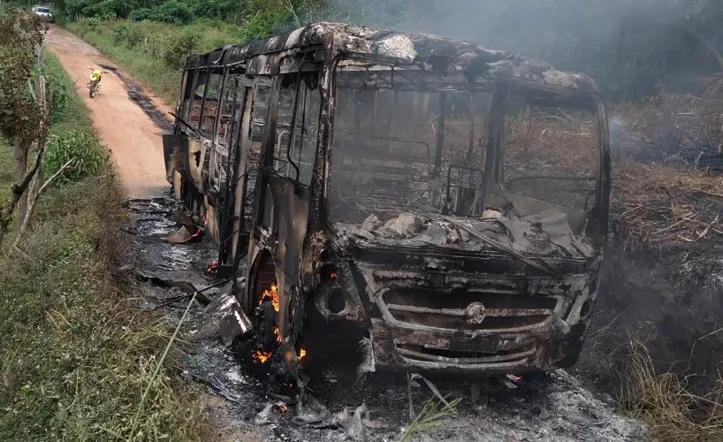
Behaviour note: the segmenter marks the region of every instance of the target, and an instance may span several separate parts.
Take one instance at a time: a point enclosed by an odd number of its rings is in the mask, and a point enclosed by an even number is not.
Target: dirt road
[[[155,106],[156,115],[167,115],[170,110],[147,90],[142,94],[151,101],[144,106],[132,97],[135,85],[129,85],[128,77],[111,62],[94,48],[66,31],[53,25],[48,33],[49,49],[56,55],[71,78],[75,82],[77,91],[91,110],[95,126],[104,145],[111,150],[116,165],[116,169],[127,197],[132,198],[147,198],[161,196],[170,187],[166,179],[161,135],[171,124],[151,118],[148,111],[148,106]],[[101,82],[99,94],[91,100],[88,95],[87,83],[91,67],[104,67],[105,73]]]

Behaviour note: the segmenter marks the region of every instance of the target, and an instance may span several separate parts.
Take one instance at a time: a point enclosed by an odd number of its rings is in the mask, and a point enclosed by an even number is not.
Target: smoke
[[[716,20],[723,19],[723,3],[712,0],[418,0],[329,0],[326,9],[308,14],[310,20],[326,19],[399,30],[432,33],[472,41],[487,47],[531,55],[549,62],[561,69],[587,73],[597,79],[609,96],[624,100],[637,99],[655,92],[655,85],[663,83],[674,89],[697,92],[691,78],[722,70],[714,51],[723,46],[723,35],[718,34]]]

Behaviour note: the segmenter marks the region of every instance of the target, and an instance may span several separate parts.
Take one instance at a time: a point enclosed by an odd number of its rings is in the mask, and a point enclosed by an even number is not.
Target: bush
[[[163,3],[152,8],[143,8],[135,10],[130,14],[130,18],[135,21],[140,21],[147,20],[179,25],[192,23],[194,17],[193,13],[188,4],[172,0],[168,2]]]
[[[131,26],[126,37],[126,45],[130,48],[134,48],[143,43],[146,37],[141,27],[139,26]]]
[[[132,48],[136,47],[145,41],[146,37],[140,25],[132,24],[121,24],[114,28],[112,34],[113,40],[116,44],[128,46],[128,48]]]
[[[128,37],[130,33],[130,27],[124,24],[117,26],[113,31],[113,39],[116,44],[123,44],[128,41]]]
[[[60,121],[65,117],[69,104],[69,92],[67,84],[61,76],[57,72],[51,71],[48,74],[48,81],[49,85],[52,89],[51,114],[51,119],[54,124]]]
[[[187,57],[198,50],[201,39],[201,35],[195,33],[191,31],[187,31],[177,36],[174,36],[171,41],[168,48],[163,57],[164,62],[170,67],[174,69],[180,69],[184,64]]]
[[[140,8],[135,10],[134,10],[129,14],[129,18],[134,21],[138,21],[151,20],[152,14],[152,8]]]
[[[98,31],[96,30],[100,27],[102,20],[98,17],[92,17],[86,20],[86,25],[89,31]]]
[[[44,160],[46,174],[50,176],[59,170],[69,160],[74,159],[73,164],[58,179],[58,183],[79,182],[85,178],[99,174],[105,169],[109,161],[109,155],[100,144],[96,136],[91,132],[84,130],[69,130],[60,134],[54,134],[49,137]]]

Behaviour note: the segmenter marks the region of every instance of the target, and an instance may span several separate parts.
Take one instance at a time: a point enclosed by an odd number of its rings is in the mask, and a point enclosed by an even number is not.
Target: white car
[[[49,7],[43,6],[35,6],[32,8],[32,12],[42,18],[52,23],[53,21],[53,17]]]

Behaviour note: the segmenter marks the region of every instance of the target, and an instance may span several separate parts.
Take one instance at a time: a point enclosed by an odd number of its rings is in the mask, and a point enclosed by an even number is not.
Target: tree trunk
[[[44,180],[44,162],[41,162],[36,173],[37,179],[35,180],[34,187],[28,192],[37,195],[39,192],[41,187],[42,187]]]
[[[13,152],[16,169],[16,182],[21,182],[27,173],[27,165],[28,153],[30,145],[27,141],[23,140],[20,137],[16,137],[13,144]],[[27,193],[25,193],[19,198],[18,207],[19,219],[23,220],[27,209]]]

